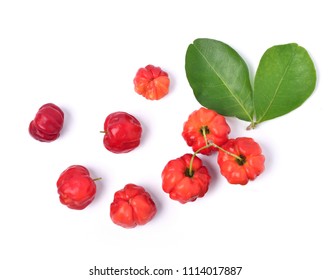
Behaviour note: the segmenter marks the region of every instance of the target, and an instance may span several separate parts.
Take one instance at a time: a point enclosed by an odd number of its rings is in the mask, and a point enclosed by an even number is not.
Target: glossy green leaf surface
[[[233,116],[246,121],[252,121],[254,112],[252,94],[252,89],[250,81],[248,68],[245,62],[235,50],[223,42],[211,39],[196,39],[193,43],[188,46],[185,59],[185,68],[188,81],[198,102],[205,107],[214,110],[223,115],[228,116]]]
[[[316,71],[312,60],[306,50],[302,47],[294,43],[289,44],[270,47],[264,54],[261,59],[256,73],[254,85],[254,102],[256,123],[260,123],[286,114],[300,106],[311,95],[315,88],[316,82]]]

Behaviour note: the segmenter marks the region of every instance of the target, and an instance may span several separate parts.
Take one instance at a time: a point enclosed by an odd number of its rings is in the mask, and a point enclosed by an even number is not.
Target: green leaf
[[[311,95],[315,88],[316,82],[316,71],[312,60],[306,50],[302,47],[294,43],[289,44],[280,45],[269,48],[264,54],[261,59],[256,73],[254,85],[254,103],[256,118],[256,123],[260,123],[281,116],[290,112],[303,104],[306,99]]]
[[[252,91],[248,68],[245,62],[236,51],[225,43],[211,39],[196,39],[187,49],[185,60],[185,68],[188,81],[198,102],[205,107],[214,110],[223,115],[228,116],[234,116],[240,119],[248,121],[253,121],[253,116],[254,110],[253,106]]]

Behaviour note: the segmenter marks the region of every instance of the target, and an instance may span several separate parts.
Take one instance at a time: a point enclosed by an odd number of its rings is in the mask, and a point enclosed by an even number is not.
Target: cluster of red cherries
[[[218,152],[217,161],[221,173],[227,180],[231,184],[236,184],[245,185],[251,180],[253,180],[263,172],[265,159],[260,146],[252,138],[246,137],[239,137],[235,139],[229,139],[228,135],[231,131],[225,117],[212,110],[202,107],[189,115],[188,120],[184,123],[182,135],[188,146],[192,147],[193,153],[187,153],[176,159],[169,161],[162,173],[162,186],[164,191],[173,199],[183,203],[191,202],[204,196],[208,190],[211,178],[207,168],[203,164],[202,160],[196,154],[202,154],[208,156],[214,153]]]
[[[191,202],[205,195],[208,190],[211,177],[208,171],[197,154],[209,155],[218,151],[218,162],[222,176],[227,177],[228,183],[245,185],[249,180],[253,180],[264,171],[264,158],[260,146],[251,138],[244,137],[235,139],[228,139],[230,129],[224,117],[214,111],[202,107],[192,113],[184,124],[182,135],[188,146],[192,147],[194,153],[189,153],[168,162],[162,172],[162,189],[174,200],[184,203]],[[141,186],[130,183],[115,192],[113,200],[110,205],[110,218],[116,224],[125,228],[131,228],[148,223],[157,214],[157,207],[149,192]],[[81,165],[71,165],[60,174],[56,184],[60,202],[71,209],[80,210],[84,209],[94,201],[97,190],[96,182],[102,178],[92,178],[88,169]],[[117,154],[130,152],[140,145],[143,130],[141,124],[137,118],[126,112],[121,111],[109,114],[104,121],[103,140],[104,147],[109,151]],[[41,106],[29,126],[29,133],[35,139],[41,142],[52,142],[59,137],[64,124],[64,112],[56,104],[48,103]],[[170,81],[167,73],[160,68],[151,65],[139,69],[134,79],[134,88],[137,93],[150,100],[159,100],[168,93]]]

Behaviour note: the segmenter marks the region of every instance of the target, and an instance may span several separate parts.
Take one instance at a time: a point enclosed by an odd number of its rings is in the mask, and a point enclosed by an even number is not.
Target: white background
[[[170,268],[180,271],[167,279],[204,279],[200,276],[182,276],[182,268],[186,266],[243,266],[242,275],[235,277],[210,276],[205,279],[238,279],[242,280],[305,279],[330,280],[329,236],[330,193],[329,172],[329,91],[329,15],[326,1],[145,1],[72,1],[29,1],[1,0],[0,5],[0,44],[1,184],[0,279],[125,279],[118,276],[89,276],[89,269],[94,267],[137,268]],[[211,188],[204,198],[184,205],[170,199],[161,189],[161,171],[168,161],[191,151],[181,136],[182,127],[189,114],[200,107],[193,95],[185,76],[184,63],[186,49],[193,40],[201,37],[217,39],[231,45],[246,61],[253,77],[264,50],[274,45],[295,42],[307,49],[316,64],[318,80],[315,92],[300,108],[283,117],[263,123],[253,131],[244,130],[248,124],[232,118],[227,118],[232,130],[230,137],[251,136],[262,146],[266,159],[266,170],[259,178],[245,186],[229,185],[219,173],[215,156],[202,157],[212,176]],[[143,186],[153,195],[158,207],[158,213],[148,225],[127,230],[114,225],[109,217],[109,208],[114,192],[131,183]],[[90,206],[82,211],[71,210],[60,204],[55,183],[60,173],[71,164],[80,164],[89,168],[93,177],[101,177],[96,198]],[[120,110],[131,113],[139,119],[144,129],[141,145],[130,154],[114,155],[103,147],[101,130],[104,120],[109,113]],[[29,136],[27,129],[38,108],[46,102],[54,102],[65,111],[65,124],[60,139],[51,143],[40,143]],[[171,80],[170,93],[160,101],[148,101],[133,91],[133,79],[137,69],[148,64],[160,66],[169,73]],[[142,279],[165,279],[165,277],[150,276]]]

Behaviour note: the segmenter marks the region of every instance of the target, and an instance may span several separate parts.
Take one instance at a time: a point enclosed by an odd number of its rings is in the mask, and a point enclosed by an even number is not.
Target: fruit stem
[[[257,124],[257,121],[256,123],[253,119],[250,124],[246,129],[247,130],[255,129]]]
[[[215,147],[225,153],[233,157],[239,161],[239,162],[243,162],[245,160],[242,157],[228,151],[217,145],[213,143],[211,144],[209,144]]]
[[[195,152],[194,153],[191,158],[189,166],[189,170],[188,173],[189,177],[193,177],[193,163],[194,159],[198,153],[204,149],[208,148],[211,146],[208,144],[200,148]]]
[[[201,131],[202,134],[205,141],[206,145],[208,145],[208,142],[207,135],[209,131],[208,132],[208,127],[206,126],[202,126]]]
[[[98,178],[93,178],[93,181],[97,181],[102,180],[102,177],[96,177]]]
[[[198,153],[199,153],[203,150],[208,148],[212,146],[233,157],[238,161],[236,162],[243,163],[245,160],[245,158],[242,158],[242,157],[228,151],[219,146],[214,143],[209,141],[206,139],[207,140],[206,145],[198,149],[192,156],[189,164],[188,175],[189,177],[193,177],[193,163],[194,159]]]
[[[189,177],[193,177],[193,163],[194,159],[198,153],[199,153],[203,150],[212,147],[212,146],[233,157],[240,163],[244,163],[245,159],[240,156],[239,156],[224,149],[211,141],[207,140],[208,128],[207,126],[203,126],[201,129],[201,132],[205,140],[206,144],[206,145],[198,149],[192,156],[189,164],[188,175]],[[253,121],[247,129],[254,129],[256,124],[254,121]]]

